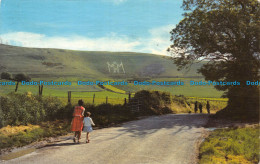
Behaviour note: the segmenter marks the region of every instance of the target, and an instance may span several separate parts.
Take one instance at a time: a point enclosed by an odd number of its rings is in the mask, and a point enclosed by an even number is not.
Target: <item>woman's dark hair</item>
[[[78,101],[78,103],[81,107],[84,103],[82,99]]]

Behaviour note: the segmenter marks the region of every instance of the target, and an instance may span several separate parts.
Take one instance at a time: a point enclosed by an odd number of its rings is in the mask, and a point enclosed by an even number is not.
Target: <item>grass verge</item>
[[[254,127],[238,128],[218,129],[211,133],[207,139],[203,142],[200,148],[200,152],[199,157],[200,159],[199,164],[207,164],[211,163],[218,164],[258,164],[260,155],[259,154],[260,149],[259,146],[259,125]]]
[[[45,138],[50,137],[54,137],[62,135],[67,134],[70,128],[70,122],[68,121],[53,121],[49,122],[44,122],[39,125],[17,126],[12,127],[8,126],[0,129],[0,149],[2,149],[12,147],[20,147],[26,145],[27,145],[33,142],[42,140]]]

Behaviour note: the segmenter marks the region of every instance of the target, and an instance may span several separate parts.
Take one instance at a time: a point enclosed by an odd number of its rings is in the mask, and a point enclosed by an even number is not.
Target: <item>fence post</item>
[[[108,96],[106,96],[106,104],[108,104]]]
[[[94,105],[95,97],[95,93],[93,96],[93,103]]]
[[[39,84],[39,97],[41,94],[41,86]]]
[[[41,96],[43,92],[43,85],[41,85]]]
[[[68,102],[70,105],[71,101],[71,91],[68,91]]]

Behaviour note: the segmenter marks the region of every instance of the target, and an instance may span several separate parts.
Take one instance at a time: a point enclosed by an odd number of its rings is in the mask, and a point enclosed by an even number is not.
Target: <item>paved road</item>
[[[83,164],[147,164],[189,164],[196,163],[196,144],[205,130],[202,126],[207,122],[209,116],[198,114],[180,114],[176,115],[172,115],[154,116],[139,120],[126,123],[119,127],[107,128],[93,131],[91,135],[91,143],[73,144],[71,139],[51,145],[40,149],[30,154],[5,162],[3,163],[18,164],[16,163],[25,164],[72,164],[76,163]],[[85,133],[83,133],[82,142],[85,142]]]

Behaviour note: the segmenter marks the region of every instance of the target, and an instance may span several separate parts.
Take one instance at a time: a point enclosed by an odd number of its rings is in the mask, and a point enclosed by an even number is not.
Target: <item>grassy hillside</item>
[[[87,98],[89,102],[92,102],[92,98],[95,91],[95,97],[100,99],[100,102],[105,102],[107,96],[110,98],[109,102],[123,102],[127,95],[117,94],[119,92],[129,92],[133,93],[143,89],[150,90],[168,91],[174,95],[182,95],[194,97],[220,97],[223,93],[216,90],[211,86],[190,86],[188,81],[194,77],[198,77],[202,75],[197,74],[197,70],[203,63],[198,63],[193,65],[189,72],[185,71],[179,72],[172,61],[162,56],[151,54],[127,52],[114,52],[80,51],[53,49],[27,48],[11,46],[0,44],[0,72],[9,72],[14,75],[18,73],[26,73],[30,75],[34,81],[39,81],[41,80],[48,81],[52,80],[57,81],[65,81],[67,80],[72,82],[72,86],[44,86],[43,95],[48,96],[57,96],[64,99],[66,102],[68,91],[91,91],[93,92],[83,92],[85,93],[73,92],[72,98],[77,99],[82,97]],[[143,79],[147,80],[149,78],[158,81],[172,81],[183,80],[186,86],[134,86],[133,84],[111,87],[113,86],[106,86],[107,88],[115,92],[109,92],[108,90],[104,90],[96,86],[77,85],[78,80],[82,81],[109,80],[116,81],[137,79],[141,80]],[[20,86],[18,90],[19,93],[30,92],[34,94],[38,94],[38,86]],[[113,67],[109,70],[107,62],[111,65],[116,61],[119,65],[122,61],[125,74],[121,66],[119,69],[119,73],[114,73]],[[14,91],[15,86],[2,86],[0,90],[0,96]],[[203,80],[201,76],[197,81]]]
[[[171,60],[162,57],[158,55],[141,53],[125,52],[108,52],[86,51],[79,51],[54,49],[27,48],[11,46],[0,44],[0,72],[9,72],[13,74],[23,72],[29,74],[33,77],[45,78],[62,77],[66,78],[67,77],[91,78],[95,79],[99,78],[116,78],[145,77],[183,77],[200,76],[196,73],[198,68],[202,64],[197,64],[192,67],[189,72],[185,71],[179,72]],[[107,62],[112,65],[114,63],[112,62],[123,63],[125,74],[120,66],[119,73],[114,73],[114,71],[111,67],[110,73],[109,71]]]

